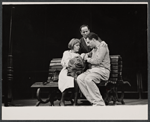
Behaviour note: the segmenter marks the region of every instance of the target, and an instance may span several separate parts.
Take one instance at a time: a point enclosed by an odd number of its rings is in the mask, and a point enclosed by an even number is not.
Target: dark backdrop
[[[91,30],[99,35],[102,40],[106,41],[109,47],[111,55],[116,54],[122,56],[123,60],[123,79],[127,80],[131,83],[132,87],[127,87],[126,91],[127,90],[132,91],[137,91],[137,73],[142,73],[143,89],[147,92],[147,70],[148,72],[147,59],[147,5],[138,4],[134,5],[127,5],[123,4],[117,5],[113,4],[109,5],[81,4],[72,4],[64,5],[55,4],[51,5],[13,5],[14,7],[12,17],[12,34],[11,39],[13,43],[13,66],[14,70],[13,91],[13,98],[31,98],[32,91],[30,87],[34,82],[39,81],[45,81],[47,80],[49,64],[50,60],[55,57],[62,57],[63,51],[67,49],[68,42],[74,37],[81,38],[79,27],[83,24],[88,24]],[[10,34],[10,29],[11,5],[4,5],[2,6],[3,38],[3,49],[2,60],[3,70],[3,82],[5,82],[5,78],[7,62],[8,49],[8,45]]]

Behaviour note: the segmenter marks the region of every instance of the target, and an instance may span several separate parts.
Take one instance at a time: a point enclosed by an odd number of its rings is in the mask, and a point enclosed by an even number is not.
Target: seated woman
[[[75,57],[79,56],[78,52],[80,47],[80,40],[78,39],[73,38],[70,42],[69,41],[68,48],[71,50],[68,50],[64,51],[63,56],[61,62],[61,63],[63,67],[63,68],[60,72],[59,74],[58,87],[61,92],[62,92],[62,96],[60,101],[60,105],[63,106],[65,105],[64,101],[64,97],[66,93],[68,88],[74,88],[74,77],[70,76],[68,76],[68,71],[67,69],[69,61]],[[76,104],[75,102],[74,104]]]

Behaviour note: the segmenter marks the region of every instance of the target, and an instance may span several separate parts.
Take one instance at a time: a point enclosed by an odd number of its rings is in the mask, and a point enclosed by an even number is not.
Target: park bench
[[[121,104],[125,104],[124,100],[124,85],[126,84],[130,85],[131,84],[127,81],[123,81],[122,76],[122,59],[120,55],[110,55],[111,67],[110,77],[109,80],[105,81],[102,81],[98,84],[97,85],[99,88],[101,92],[103,98],[107,106],[110,102],[112,100],[114,105],[117,101],[123,103]],[[49,65],[49,70],[47,82],[36,82],[30,87],[35,88],[37,88],[37,92],[36,94],[38,101],[36,104],[37,107],[40,103],[45,103],[50,102],[50,105],[54,105],[54,101],[57,100],[59,100],[61,96],[61,94],[58,88],[58,77],[59,73],[62,68],[61,62],[61,58],[55,58],[53,59],[52,59]],[[40,93],[41,95],[41,89],[45,89],[47,88],[49,92],[47,99],[42,99]],[[121,91],[121,96],[119,99],[118,94],[118,87]],[[79,92],[80,93],[80,97],[83,95],[81,94],[83,93]],[[73,103],[72,99],[70,98],[71,103]]]

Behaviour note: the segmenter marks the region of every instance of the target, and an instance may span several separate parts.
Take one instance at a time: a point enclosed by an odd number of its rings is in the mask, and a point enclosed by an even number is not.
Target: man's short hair
[[[98,38],[98,35],[92,32],[91,32],[87,35],[87,39],[88,37],[91,41],[94,37],[94,39],[98,40],[99,36]]]
[[[80,32],[83,27],[87,27],[89,30],[89,26],[85,24],[84,24],[80,26]]]
[[[80,43],[80,40],[75,38],[73,38],[73,40],[72,38],[68,44],[68,47],[69,49],[73,49],[75,44]]]

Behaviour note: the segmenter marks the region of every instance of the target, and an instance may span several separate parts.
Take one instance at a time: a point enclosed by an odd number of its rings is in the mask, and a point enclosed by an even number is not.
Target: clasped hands
[[[89,62],[90,58],[91,60],[92,52],[89,53],[82,53],[81,56],[83,60]]]
[[[80,55],[84,61],[90,62],[92,56],[92,52],[88,52],[90,53],[83,53]],[[101,45],[102,47],[106,47],[107,45],[104,40],[103,42],[102,40]]]

